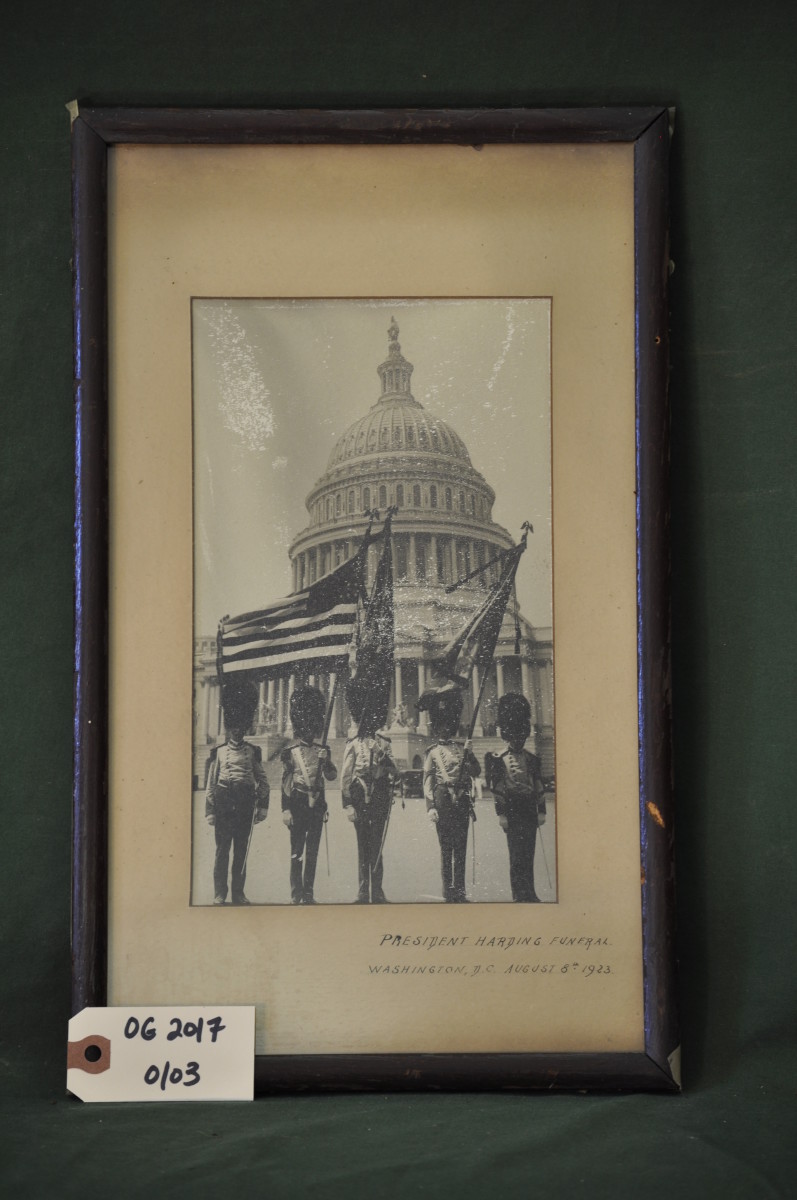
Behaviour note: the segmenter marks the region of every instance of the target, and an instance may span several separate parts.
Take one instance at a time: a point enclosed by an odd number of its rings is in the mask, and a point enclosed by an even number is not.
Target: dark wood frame
[[[678,1046],[675,982],[672,797],[670,759],[668,472],[668,111],[653,108],[424,110],[89,109],[80,111],[72,123],[76,441],[75,534],[75,672],[73,832],[73,1012],[105,1002],[107,937],[108,585],[107,157],[109,147],[120,143],[191,144],[601,143],[622,142],[634,144],[638,701],[645,1036],[644,1053],[590,1053],[259,1056],[255,1062],[258,1091],[378,1089],[508,1089],[679,1090],[672,1060]]]

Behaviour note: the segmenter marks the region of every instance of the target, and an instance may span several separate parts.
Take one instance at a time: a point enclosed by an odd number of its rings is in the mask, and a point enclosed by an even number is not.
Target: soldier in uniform
[[[539,758],[524,747],[531,730],[531,710],[528,700],[520,693],[507,693],[498,700],[497,720],[501,735],[508,744],[502,755],[487,755],[485,759],[485,773],[488,785],[495,795],[495,807],[501,827],[506,833],[509,857],[510,880],[513,902],[538,902],[534,884],[534,860],[538,828],[546,820],[546,807]]]
[[[258,699],[257,687],[247,681],[225,684],[222,696],[222,706],[227,734],[226,742],[212,750],[206,794],[205,813],[208,824],[214,827],[216,846],[214,866],[214,905],[223,905],[227,900],[229,860],[232,847],[231,898],[232,905],[250,904],[244,893],[247,854],[254,824],[266,819],[269,802],[269,787],[262,761],[260,748],[244,740],[244,734],[252,723]]]
[[[463,707],[463,698],[460,688],[451,687],[425,693],[416,704],[420,711],[428,710],[432,731],[438,741],[427,750],[424,766],[423,785],[428,817],[436,826],[440,845],[443,898],[447,903],[466,903],[465,875],[468,829],[471,818],[475,819],[472,805],[471,780],[480,774],[480,767],[468,740],[464,745],[453,740],[458,729]]]
[[[388,818],[393,801],[392,783],[400,775],[391,755],[391,741],[385,729],[350,738],[346,745],[342,771],[342,798],[345,814],[354,824],[357,837],[359,885],[356,903],[387,903],[383,888],[383,846]]]
[[[324,780],[336,780],[337,772],[331,761],[329,747],[321,745],[317,740],[324,730],[325,702],[322,693],[314,687],[303,686],[295,689],[290,700],[290,718],[297,741],[283,750],[281,755],[283,766],[282,795],[283,821],[290,831],[290,883],[292,904],[315,904],[314,886],[317,858],[323,825],[327,815],[327,806],[324,793]]]

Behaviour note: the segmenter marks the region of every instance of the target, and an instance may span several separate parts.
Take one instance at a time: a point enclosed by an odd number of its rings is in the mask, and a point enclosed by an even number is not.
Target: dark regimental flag
[[[350,675],[346,685],[347,704],[361,736],[371,735],[387,723],[390,694],[393,678],[395,633],[391,533],[392,510],[389,509],[383,531],[383,544],[372,590],[361,625],[353,642],[350,658]]]
[[[442,655],[432,665],[433,675],[437,677],[438,686],[444,680],[451,681],[463,688],[468,686],[475,665],[485,672],[492,660],[509,599],[513,589],[515,576],[520,558],[527,546],[525,533],[519,544],[504,554],[500,579],[490,589],[483,603],[465,625],[444,649]]]
[[[218,664],[220,676],[238,672],[251,672],[259,679],[285,677],[298,670],[308,673],[339,670],[347,664],[352,640],[358,622],[358,610],[364,599],[364,569],[368,537],[353,557],[303,591],[294,593],[259,610],[220,621],[218,637]]]

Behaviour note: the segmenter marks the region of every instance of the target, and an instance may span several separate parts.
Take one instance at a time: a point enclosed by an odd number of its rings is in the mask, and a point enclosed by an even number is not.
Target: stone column
[[[423,694],[426,685],[425,676],[425,663],[420,659],[417,664],[418,682],[418,692],[419,698]],[[429,729],[428,712],[424,711],[418,714],[418,732],[424,735],[428,735]]]
[[[552,694],[552,685],[551,681],[552,665],[551,660],[546,660],[538,669],[537,691],[538,709],[538,723],[541,727],[552,720],[552,712],[549,705]]]
[[[535,700],[532,681],[530,677],[530,673],[528,661],[524,658],[521,658],[521,671],[522,691],[531,706],[531,715],[532,725],[536,724],[535,705]]]
[[[284,736],[292,736],[292,729],[289,718],[288,697],[288,692],[289,682],[287,678],[281,679],[281,699],[282,721],[282,731]]]
[[[216,686],[212,680],[209,680],[207,684],[207,712],[205,732],[206,732],[206,739],[209,743],[215,736],[215,731],[216,709],[214,705],[214,698],[217,694]]]
[[[496,658],[496,673],[497,699],[500,699],[504,694],[504,675],[503,662],[500,658]]]
[[[521,662],[521,677],[523,694],[529,702],[531,710],[531,733],[526,747],[533,753],[537,753],[538,745],[538,731],[542,721],[538,701],[537,692],[528,661],[522,657]]]
[[[198,682],[197,699],[197,718],[195,739],[197,744],[206,745],[208,739],[209,693],[210,685],[200,678]]]
[[[409,579],[411,583],[417,582],[416,544],[415,533],[410,533],[409,538],[409,549],[408,572]]]
[[[399,728],[395,720],[395,714],[403,700],[403,696],[401,670],[401,660],[395,658],[394,667],[394,694],[393,698],[394,704],[394,712],[392,722],[389,715],[389,720],[394,729]]]
[[[427,564],[427,579],[430,584],[436,584],[441,582],[438,577],[437,562],[437,539],[435,535],[431,535],[429,541],[429,557],[430,561]]]
[[[280,736],[284,736],[283,705],[283,688],[284,680],[281,678],[276,680],[274,684],[275,690],[276,733]]]
[[[261,734],[265,731],[266,686],[265,681],[261,681],[258,686],[258,704],[255,727],[256,733]]]

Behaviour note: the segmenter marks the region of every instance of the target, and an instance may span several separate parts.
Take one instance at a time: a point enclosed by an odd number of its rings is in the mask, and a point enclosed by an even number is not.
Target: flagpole
[[[472,740],[477,721],[479,709],[484,695],[489,671],[489,667],[487,670],[483,670],[476,701],[474,707],[468,734],[468,739]],[[492,659],[490,664],[492,666]]]
[[[481,681],[468,732],[468,741],[471,741],[474,733],[480,707],[484,694],[490,667],[495,657],[495,649],[487,667],[483,669]],[[534,532],[530,522],[524,522],[522,528],[522,536],[518,547],[519,553],[512,568],[512,576],[508,586],[513,587],[520,555],[525,552],[529,532]],[[458,774],[457,787],[461,786],[464,778],[465,770],[465,757],[464,754]],[[475,824],[476,816],[475,809],[471,800],[471,816]],[[496,595],[505,581],[504,576],[496,586]],[[501,617],[501,621],[506,610],[509,597],[508,594]],[[500,623],[496,638],[500,636]]]
[[[333,714],[339,683],[341,671],[335,672],[335,681],[332,688],[326,714],[322,735],[321,744],[326,745]]]
[[[398,511],[398,506],[392,505],[386,509],[382,533],[383,543],[382,556],[391,555],[392,525],[392,518]],[[368,596],[364,618],[366,624],[371,617],[377,601],[377,589],[380,578],[380,564],[377,564],[370,596]],[[358,736],[362,736],[362,712],[357,724]],[[378,519],[379,510],[368,510],[373,522],[374,518]],[[392,568],[391,570],[391,598],[392,596]]]
[[[444,590],[446,594],[452,593],[472,579],[482,574],[497,563],[503,563],[505,555],[505,551],[501,550],[498,555],[486,562],[478,566],[468,574],[462,576],[453,583],[446,586]]]

